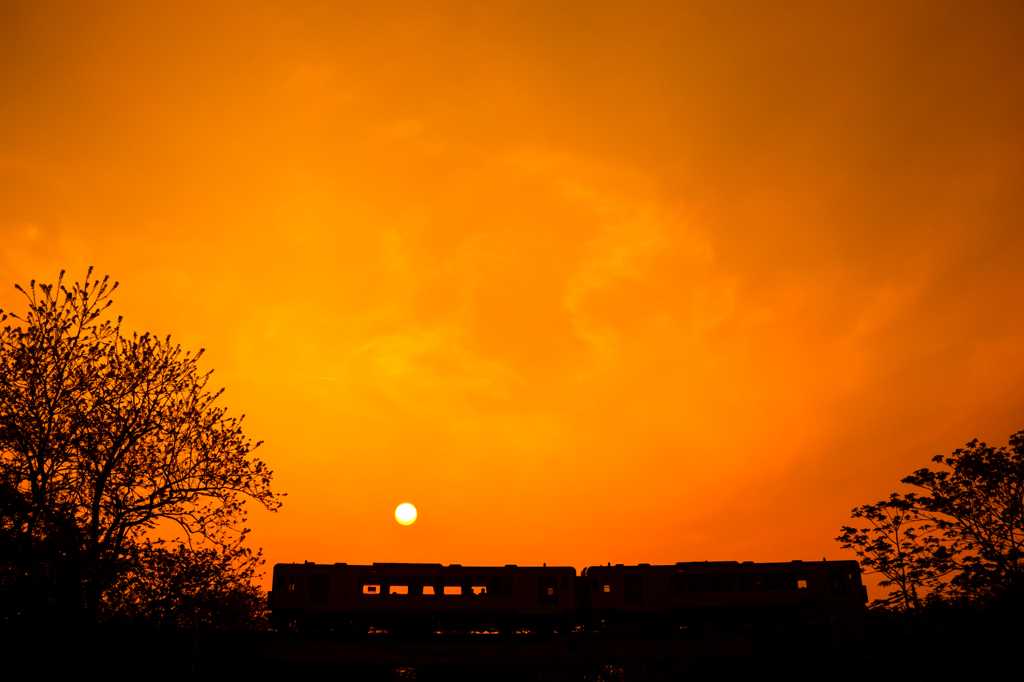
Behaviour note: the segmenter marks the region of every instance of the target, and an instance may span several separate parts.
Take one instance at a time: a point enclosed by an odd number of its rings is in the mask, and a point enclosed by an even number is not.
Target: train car
[[[719,619],[754,619],[770,617],[815,600],[861,606],[867,601],[866,589],[861,581],[859,564],[855,561],[805,562],[797,560],[788,563],[720,562],[681,562],[673,565],[593,566],[585,568],[581,575],[579,590],[590,597],[581,601],[582,608],[592,619],[617,618],[652,621],[660,617],[683,623]]]
[[[371,565],[321,564],[307,562],[302,564],[277,564],[274,568],[270,604],[274,619],[279,624],[296,623],[340,627],[350,624],[357,628],[375,628],[387,630],[478,630],[526,627],[551,627],[571,622],[576,606],[576,570],[571,567],[520,567],[513,565],[498,567],[466,567],[456,564],[375,563]]]

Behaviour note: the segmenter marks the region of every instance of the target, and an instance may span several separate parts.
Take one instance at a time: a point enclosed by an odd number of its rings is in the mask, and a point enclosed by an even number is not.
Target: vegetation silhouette
[[[878,585],[891,589],[887,597],[876,600],[872,605],[916,612],[928,603],[986,606],[995,602],[1019,601],[1024,543],[1024,430],[1011,435],[1008,446],[996,448],[974,440],[948,457],[936,456],[932,460],[945,468],[934,471],[923,467],[901,481],[920,489],[923,493],[892,494],[888,499],[853,509],[852,517],[866,521],[869,527],[844,526],[838,539],[845,549],[853,549],[865,567],[883,576]]]
[[[624,621],[552,636],[550,649],[559,655],[532,661],[516,652],[514,631],[500,662],[408,667],[401,657],[418,646],[420,634],[382,639],[379,633],[357,641],[351,633],[267,631],[265,594],[251,583],[262,558],[245,547],[244,502],[250,498],[271,511],[280,507],[280,495],[271,492],[271,471],[251,453],[255,447],[207,389],[210,373],[198,372],[198,357],[151,335],[122,335],[120,323],[104,317],[117,283],[92,279],[91,268],[83,284],[29,285],[27,314],[0,314],[0,354],[0,619],[8,647],[23,659],[78,674],[84,669],[109,670],[114,656],[123,669],[152,670],[156,661],[168,675],[281,677],[339,672],[379,679],[653,680],[782,677],[793,679],[925,679],[995,675],[1016,663],[1020,634],[1021,546],[1024,541],[1024,431],[1012,435],[1007,447],[996,448],[975,441],[902,480],[917,490],[852,510],[861,527],[844,526],[838,538],[890,591],[869,610],[827,599],[807,600],[792,617],[753,622],[711,619],[683,627],[639,629]],[[312,658],[318,646],[329,653],[338,641],[354,641],[368,652],[366,659]],[[382,643],[392,642],[397,662],[380,664]],[[157,534],[176,524],[182,539],[166,544]],[[621,644],[628,653],[616,658],[609,653]],[[470,650],[466,660],[484,660]]]
[[[225,623],[238,624],[238,613],[254,615],[260,591],[248,584],[262,558],[244,546],[245,499],[253,499],[271,512],[279,508],[281,496],[270,491],[272,472],[250,452],[257,447],[241,433],[242,418],[229,417],[215,402],[221,393],[206,390],[211,372],[201,373],[197,364],[204,351],[193,354],[149,334],[127,336],[105,314],[117,285],[106,278],[91,281],[92,267],[83,282],[65,287],[63,270],[55,286],[31,282],[27,291],[16,285],[27,299],[28,311],[20,315],[0,310],[0,322],[12,321],[0,331],[0,611],[7,624],[139,618],[154,624],[189,625],[218,614]],[[153,532],[175,525],[182,538],[176,549],[167,550]]]

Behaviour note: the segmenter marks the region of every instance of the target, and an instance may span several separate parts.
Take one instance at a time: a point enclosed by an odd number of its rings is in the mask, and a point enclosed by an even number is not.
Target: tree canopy
[[[918,608],[926,601],[986,602],[1011,593],[1020,598],[1024,543],[1024,430],[1011,436],[1008,446],[996,448],[975,440],[946,457],[936,456],[932,460],[943,467],[935,471],[924,467],[901,480],[923,492],[893,493],[889,499],[853,509],[852,518],[866,521],[869,527],[844,526],[837,540],[855,551],[867,568],[882,575],[879,585],[890,589],[889,596],[875,603],[909,610]]]
[[[95,618],[109,589],[129,572],[129,561],[157,527],[175,527],[184,544],[196,543],[236,562],[254,562],[257,558],[244,547],[245,500],[253,500],[272,512],[280,506],[279,496],[271,491],[272,472],[251,451],[257,447],[241,431],[242,418],[230,417],[216,402],[222,391],[207,390],[211,372],[201,372],[197,364],[204,351],[193,354],[157,336],[122,333],[120,317],[115,321],[106,316],[117,283],[92,278],[91,267],[83,284],[65,285],[63,271],[56,285],[31,283],[27,291],[17,285],[29,303],[25,314],[0,313],[0,353],[0,538],[4,558],[0,586],[8,612],[56,609]]]
[[[244,629],[266,626],[266,594],[251,582],[257,568],[254,561],[238,561],[234,553],[219,551],[213,548],[194,549],[181,544],[171,548],[146,543],[134,545],[104,600],[102,607],[107,620],[161,627],[193,628],[200,625]]]

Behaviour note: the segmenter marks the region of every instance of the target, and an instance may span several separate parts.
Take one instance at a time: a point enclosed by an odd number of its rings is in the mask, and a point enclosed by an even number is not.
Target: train
[[[620,565],[589,566],[578,572],[570,566],[517,566],[473,567],[456,564],[376,563],[370,565],[283,563],[275,565],[268,600],[272,621],[280,627],[305,627],[393,632],[403,631],[462,632],[553,631],[611,622],[685,626],[725,620],[741,623],[770,622],[810,604],[863,608],[868,599],[858,561],[794,561],[783,563],[763,563],[728,561],[679,562],[671,565]]]

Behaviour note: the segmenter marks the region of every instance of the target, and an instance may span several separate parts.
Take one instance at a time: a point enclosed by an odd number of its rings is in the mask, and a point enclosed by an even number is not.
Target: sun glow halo
[[[417,510],[411,503],[402,503],[395,509],[395,519],[402,525],[409,525],[415,522],[417,518]]]

